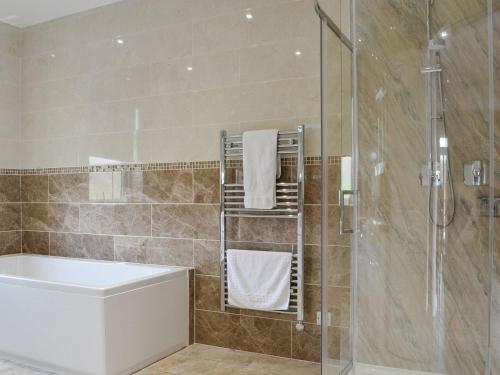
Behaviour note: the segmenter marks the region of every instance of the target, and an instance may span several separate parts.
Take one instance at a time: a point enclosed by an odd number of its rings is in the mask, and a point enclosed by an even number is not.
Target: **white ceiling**
[[[109,4],[117,2],[122,0],[0,0],[0,21],[21,28],[48,21],[65,16]]]

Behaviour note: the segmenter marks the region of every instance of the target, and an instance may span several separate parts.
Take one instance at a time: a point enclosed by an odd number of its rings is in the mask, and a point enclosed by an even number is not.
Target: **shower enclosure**
[[[321,20],[322,50],[322,154],[323,168],[322,199],[322,269],[323,273],[322,342],[322,374],[393,374],[500,375],[500,248],[498,244],[500,187],[496,183],[500,173],[498,150],[500,127],[496,109],[500,95],[500,0],[377,0],[319,1],[315,4]]]

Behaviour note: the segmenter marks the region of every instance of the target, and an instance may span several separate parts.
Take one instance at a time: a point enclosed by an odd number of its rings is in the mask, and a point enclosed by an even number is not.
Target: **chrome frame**
[[[322,21],[326,22],[327,26],[333,31],[345,46],[346,46],[352,53],[354,49],[353,44],[350,39],[346,36],[333,20],[330,17],[321,7],[318,0],[314,0],[315,9],[318,15]]]
[[[297,219],[296,253],[293,253],[292,262],[292,276],[290,282],[291,295],[289,311],[272,311],[277,313],[290,314],[296,314],[296,329],[300,331],[304,330],[304,279],[303,275],[304,269],[304,140],[305,125],[299,125],[296,131],[279,131],[278,136],[278,154],[292,155],[297,157],[297,182],[283,182],[277,183],[277,206],[272,209],[251,209],[243,208],[244,189],[242,184],[235,183],[227,184],[225,178],[227,160],[242,160],[242,135],[228,135],[224,129],[220,134],[220,256],[219,260],[220,272],[220,311],[226,311],[230,306],[227,301],[226,240],[225,221],[227,217],[250,218],[274,218]]]
[[[358,330],[357,323],[358,308],[357,303],[358,294],[357,289],[357,274],[358,240],[356,235],[358,226],[358,206],[359,202],[358,191],[358,157],[357,140],[358,136],[357,123],[357,69],[355,16],[356,12],[356,0],[351,0],[351,39],[347,37],[335,23],[321,7],[318,0],[314,0],[315,8],[320,20],[321,50],[321,73],[323,77],[326,66],[326,57],[324,52],[326,48],[325,28],[329,29],[339,38],[340,42],[352,53],[351,65],[352,111],[351,115],[352,127],[352,160],[351,171],[352,191],[348,191],[353,195],[352,229],[348,230],[352,234],[351,255],[351,318],[350,331],[351,341],[350,345],[352,356],[341,371],[342,375],[349,373],[356,373],[357,352],[356,348]],[[326,104],[325,100],[327,87],[322,78],[321,83],[321,91],[322,95],[321,106],[322,128],[321,132],[322,138],[322,183],[321,193],[322,197],[321,214],[321,243],[322,253],[321,257],[322,289],[322,316],[326,310],[324,304],[324,289],[327,279],[323,252],[328,243],[327,239],[328,227],[328,212],[323,200],[328,196],[328,188],[326,178],[328,171],[327,161],[324,156],[327,145],[325,134]],[[322,361],[328,357],[325,342],[328,331],[328,327],[323,318],[321,331],[323,336],[321,345],[322,373],[325,373],[327,363]]]

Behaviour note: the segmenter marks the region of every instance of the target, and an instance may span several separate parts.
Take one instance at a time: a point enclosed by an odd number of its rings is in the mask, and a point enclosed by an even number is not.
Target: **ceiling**
[[[0,0],[0,21],[21,28],[52,20],[58,18],[117,2],[122,0]]]

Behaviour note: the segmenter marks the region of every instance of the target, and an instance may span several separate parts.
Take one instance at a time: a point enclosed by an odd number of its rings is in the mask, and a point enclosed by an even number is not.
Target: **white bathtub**
[[[63,374],[90,374],[103,375],[130,374],[188,345],[188,285],[187,268],[167,267],[69,259],[53,257],[20,255],[0,257],[0,357]]]

